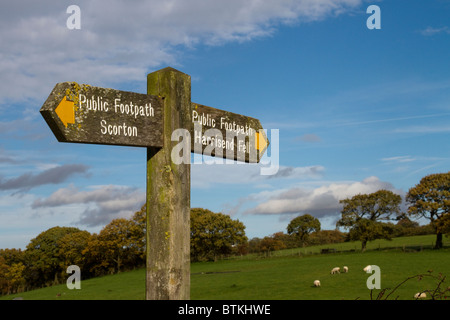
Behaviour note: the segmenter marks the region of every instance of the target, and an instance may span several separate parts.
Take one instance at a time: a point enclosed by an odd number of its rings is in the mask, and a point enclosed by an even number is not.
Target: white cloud
[[[320,218],[336,216],[340,213],[341,207],[339,200],[351,197],[357,194],[366,194],[375,192],[381,189],[390,190],[398,194],[403,194],[403,192],[394,188],[392,184],[380,180],[376,176],[371,176],[361,181],[343,182],[336,182],[323,185],[315,188],[297,187],[274,191],[265,191],[242,199],[238,205],[234,207],[234,213],[240,210],[242,206],[247,205],[252,202],[257,204],[243,212],[244,214],[261,215],[288,215],[308,213]]]
[[[0,89],[1,101],[23,101],[29,99],[44,99],[56,82],[73,81],[95,85],[108,85],[133,81],[142,81],[149,70],[165,64],[177,65],[177,46],[194,46],[200,44],[216,45],[232,41],[244,41],[272,34],[280,24],[319,20],[331,15],[341,14],[358,6],[362,0],[306,0],[294,1],[288,0],[244,1],[238,0],[222,1],[200,0],[136,1],[132,3],[116,0],[105,2],[95,1],[77,1],[81,11],[81,30],[68,30],[66,22],[70,15],[65,12],[70,2],[56,4],[50,1],[30,1],[2,4],[0,15],[0,78],[3,84]]]
[[[18,190],[22,191],[48,184],[58,184],[63,182],[69,177],[75,174],[79,174],[86,175],[89,167],[81,164],[68,164],[64,165],[58,166],[53,166],[40,173],[36,174],[29,172],[23,174],[18,177],[7,179],[3,178],[0,174],[0,191],[7,190]]]
[[[439,33],[443,33],[450,34],[450,29],[446,26],[439,28],[434,28],[429,26],[425,29],[420,31],[421,34],[427,36],[431,36]]]
[[[412,162],[416,160],[416,159],[408,155],[409,156],[399,156],[384,158],[380,159],[384,162],[389,163],[401,163]]]
[[[415,133],[426,134],[445,133],[450,132],[450,127],[446,126],[428,126],[425,125],[421,126],[410,126],[402,128],[398,128],[393,131],[393,132],[398,133]]]
[[[0,193],[0,249],[5,248],[18,248],[25,249],[30,240],[42,232],[54,226],[72,226],[74,221],[79,218],[80,214],[83,210],[82,205],[76,205],[66,206],[59,208],[43,208],[32,209],[32,204],[38,197],[34,194],[10,194]],[[99,232],[98,228],[91,228],[89,232]]]
[[[67,207],[73,205],[79,206],[79,220],[72,222],[77,225],[81,225],[89,227],[104,225],[116,218],[128,218],[142,206],[145,202],[145,193],[138,189],[125,186],[110,185],[93,187],[93,190],[85,191],[81,191],[72,185],[68,187],[59,189],[49,196],[48,198],[35,200],[32,204],[32,209],[39,210],[40,208]]]

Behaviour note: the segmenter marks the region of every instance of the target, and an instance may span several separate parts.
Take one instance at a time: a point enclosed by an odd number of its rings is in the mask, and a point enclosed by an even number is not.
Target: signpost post
[[[190,298],[190,163],[175,164],[171,161],[171,151],[176,142],[171,141],[172,132],[177,129],[187,129],[191,126],[190,111],[190,101],[191,95],[190,76],[171,68],[166,68],[147,75],[147,88],[148,94],[156,94],[164,97],[164,144],[163,148],[148,147],[147,152],[147,258],[146,298],[150,300],[186,300]]]
[[[190,298],[190,155],[187,162],[173,163],[172,152],[179,142],[171,139],[174,131],[181,129],[191,152],[245,162],[259,162],[268,145],[268,141],[260,122],[256,119],[191,102],[191,76],[169,67],[147,75],[147,94],[142,94],[77,84],[73,82],[58,83],[51,92],[40,111],[56,138],[61,142],[147,147],[147,232],[146,236],[147,250],[146,298],[150,300],[185,300]]]

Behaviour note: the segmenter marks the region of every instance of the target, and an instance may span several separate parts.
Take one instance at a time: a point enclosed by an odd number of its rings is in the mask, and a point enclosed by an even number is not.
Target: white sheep
[[[416,299],[422,299],[426,298],[426,293],[424,292],[419,292],[415,294],[414,297]]]
[[[368,265],[362,270],[367,273],[371,273],[372,272],[372,268],[371,265]]]
[[[346,266],[343,267],[343,272],[346,273],[348,272],[348,267]]]
[[[321,284],[319,280],[315,280],[314,282],[314,286],[316,287],[320,287]]]
[[[331,270],[331,274],[341,273],[340,272],[340,267],[336,267]]]

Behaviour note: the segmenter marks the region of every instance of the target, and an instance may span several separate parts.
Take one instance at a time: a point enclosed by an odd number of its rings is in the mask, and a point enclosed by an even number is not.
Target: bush
[[[435,231],[431,224],[423,225],[419,225],[419,223],[412,221],[407,217],[406,216],[401,218],[397,223],[394,228],[394,237],[410,236],[419,235],[435,234]]]
[[[308,245],[320,245],[325,244],[340,243],[345,241],[346,239],[346,234],[338,230],[322,230],[317,232],[313,232],[310,236],[308,240]]]

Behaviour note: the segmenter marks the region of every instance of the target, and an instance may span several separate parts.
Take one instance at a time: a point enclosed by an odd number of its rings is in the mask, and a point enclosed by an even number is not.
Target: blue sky
[[[275,175],[260,175],[261,169],[275,163],[276,155],[270,148],[262,164],[206,165],[193,164],[191,178],[191,205],[229,214],[245,224],[248,238],[261,237],[284,230],[291,219],[303,213],[311,213],[320,219],[323,229],[333,229],[339,216],[339,200],[360,193],[369,193],[384,188],[403,195],[426,174],[450,171],[449,139],[450,135],[450,0],[418,1],[306,0],[300,1],[189,1],[174,0],[170,1],[140,1],[127,6],[120,1],[109,1],[107,6],[99,2],[77,1],[41,2],[19,1],[1,5],[0,34],[0,190],[0,248],[23,248],[42,231],[54,226],[73,226],[96,233],[113,218],[130,216],[145,203],[146,150],[142,148],[58,143],[38,111],[57,82],[75,81],[101,87],[145,93],[147,73],[169,66],[191,75],[192,101],[259,119],[271,138],[272,130],[278,132],[279,168]],[[76,3],[81,9],[81,30],[68,30],[66,7]],[[368,30],[366,22],[371,15],[365,11],[371,5],[378,5],[381,11],[381,29]]]

